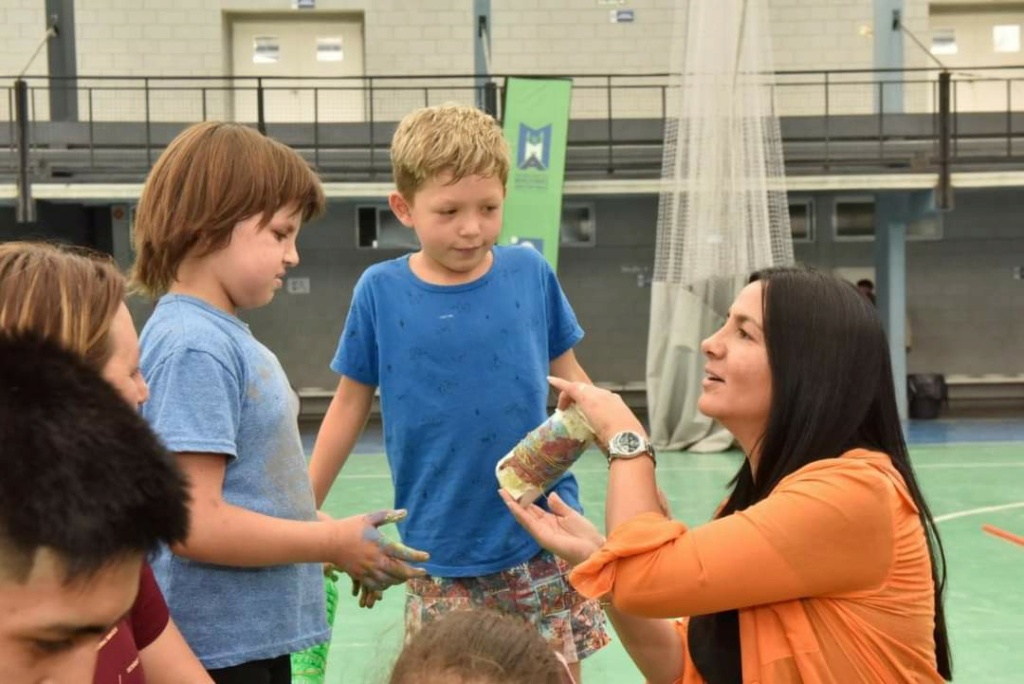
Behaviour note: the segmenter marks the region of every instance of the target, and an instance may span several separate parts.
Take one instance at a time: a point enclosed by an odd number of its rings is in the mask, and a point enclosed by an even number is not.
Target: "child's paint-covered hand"
[[[426,572],[409,564],[429,560],[429,554],[412,548],[384,536],[378,528],[383,525],[398,522],[406,516],[405,510],[384,510],[329,522],[333,527],[331,555],[333,564],[360,582],[362,587],[371,592],[381,592],[391,586],[402,583],[411,577],[424,576]],[[364,600],[372,605],[372,601],[368,597]]]
[[[365,586],[357,579],[352,578],[352,596],[359,596],[359,607],[372,609],[377,602],[383,600],[383,591],[372,590]]]

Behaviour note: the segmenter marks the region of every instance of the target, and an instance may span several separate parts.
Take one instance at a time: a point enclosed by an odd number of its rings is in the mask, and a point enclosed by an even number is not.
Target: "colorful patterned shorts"
[[[554,650],[571,663],[578,662],[598,651],[610,642],[605,623],[605,615],[598,601],[584,598],[568,583],[569,565],[546,551],[542,551],[527,562],[500,572],[480,577],[448,578],[429,576],[409,580],[407,586],[405,620],[407,638],[433,619],[452,611],[471,608],[484,608],[522,617],[535,625]]]

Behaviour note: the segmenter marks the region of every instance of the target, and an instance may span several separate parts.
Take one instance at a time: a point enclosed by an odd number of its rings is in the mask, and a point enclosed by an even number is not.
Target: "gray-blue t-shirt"
[[[144,415],[170,451],[228,455],[222,497],[230,504],[273,517],[301,521],[316,520],[316,511],[297,423],[298,401],[276,356],[254,338],[246,323],[194,297],[168,294],[161,299],[141,335],[141,369],[150,387],[150,397],[142,409]],[[152,566],[178,628],[208,670],[289,654],[329,639],[321,567],[316,564],[297,564],[259,568],[236,568],[189,561],[162,548]]]

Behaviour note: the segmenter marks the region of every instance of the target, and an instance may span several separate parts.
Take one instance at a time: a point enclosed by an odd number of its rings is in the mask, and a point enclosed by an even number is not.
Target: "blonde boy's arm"
[[[560,356],[554,359],[550,363],[550,375],[561,378],[571,382],[581,382],[593,384],[591,380],[579,363],[572,348]]]
[[[338,474],[349,456],[368,419],[374,396],[375,388],[342,375],[337,389],[319,430],[309,467],[309,474],[317,508],[321,507]]]

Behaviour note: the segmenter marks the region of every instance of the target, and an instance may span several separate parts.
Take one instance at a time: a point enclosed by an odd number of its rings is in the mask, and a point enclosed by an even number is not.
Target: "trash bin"
[[[939,414],[941,406],[948,401],[947,385],[943,374],[931,373],[908,375],[908,401],[909,417],[913,419],[935,419]]]

